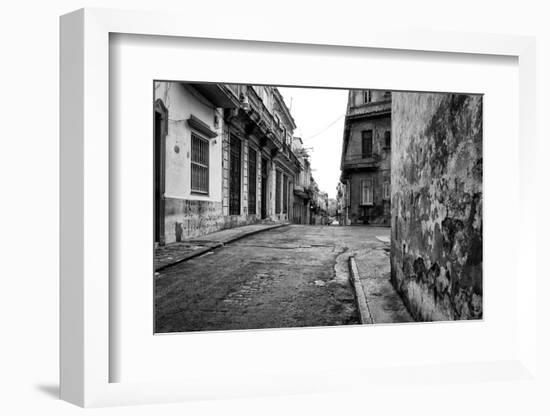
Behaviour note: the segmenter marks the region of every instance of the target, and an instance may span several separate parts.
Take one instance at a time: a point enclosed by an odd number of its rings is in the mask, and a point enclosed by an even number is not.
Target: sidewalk
[[[155,254],[154,263],[155,271],[159,271],[174,264],[193,258],[237,240],[250,235],[288,225],[288,223],[267,224],[263,223],[243,226],[219,231],[192,239],[161,246],[155,249]]]
[[[349,259],[353,277],[360,282],[355,289],[358,293],[358,302],[367,308],[362,312],[363,319],[363,323],[375,323],[373,324],[388,323],[412,322],[414,321],[405,306],[401,298],[392,285],[390,281],[390,269],[389,252],[390,248],[389,237],[385,236],[376,236],[376,243],[367,249],[356,252],[354,256]],[[364,296],[362,300],[359,298],[362,294]],[[354,262],[356,265],[355,269],[353,266]]]

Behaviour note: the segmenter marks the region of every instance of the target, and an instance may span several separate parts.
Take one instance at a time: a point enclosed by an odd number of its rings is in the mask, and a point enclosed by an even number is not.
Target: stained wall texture
[[[391,176],[392,226],[391,277],[393,285],[402,296],[415,319],[428,321],[482,318],[482,146],[482,97],[477,95],[411,93],[392,93],[392,167]]]

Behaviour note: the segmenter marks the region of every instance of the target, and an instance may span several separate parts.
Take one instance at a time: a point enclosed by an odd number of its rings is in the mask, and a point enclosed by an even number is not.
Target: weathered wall
[[[470,95],[411,93],[392,93],[392,244],[391,255],[392,283],[402,295],[414,317],[419,320],[482,319],[482,97]]]

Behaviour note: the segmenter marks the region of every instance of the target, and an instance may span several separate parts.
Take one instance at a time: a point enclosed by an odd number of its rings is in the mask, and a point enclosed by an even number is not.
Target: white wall
[[[155,99],[161,99],[168,110],[168,133],[166,139],[166,168],[165,197],[183,199],[204,200],[221,202],[222,192],[222,148],[223,114],[221,109],[213,108],[212,104],[200,97],[196,90],[177,82],[156,82],[155,87]],[[191,134],[193,130],[189,127],[187,120],[192,114],[208,125],[210,129],[218,133],[217,137],[209,140],[209,195],[192,194],[190,177],[191,167]],[[214,117],[217,113],[219,122],[217,128],[214,124]]]
[[[57,390],[58,374],[58,154],[59,63],[58,16],[84,6],[122,8],[179,10],[192,18],[219,19],[232,19],[237,30],[244,32],[251,26],[285,22],[281,29],[296,27],[306,31],[309,25],[321,25],[329,31],[338,31],[352,25],[362,27],[373,20],[369,16],[404,27],[425,27],[431,30],[442,30],[537,35],[538,65],[538,175],[532,179],[538,181],[538,189],[547,189],[549,166],[546,159],[550,153],[550,126],[547,122],[550,106],[547,98],[550,92],[550,34],[546,2],[527,0],[520,1],[470,0],[449,3],[432,0],[383,2],[317,1],[314,15],[310,3],[280,0],[275,7],[258,7],[258,1],[192,1],[158,0],[154,2],[143,0],[23,0],[3,3],[1,17],[2,63],[0,67],[3,83],[1,106],[2,122],[2,146],[0,166],[3,194],[0,214],[2,235],[2,286],[0,308],[2,318],[1,391],[0,413],[7,415],[82,415],[83,410],[54,399]],[[352,415],[364,413],[391,415],[438,415],[444,412],[450,415],[476,414],[481,415],[536,415],[549,414],[546,397],[550,387],[544,390],[528,381],[520,385],[506,382],[470,385],[466,383],[443,385],[434,384],[429,390],[401,386],[397,380],[392,384],[385,384],[375,391],[349,391],[302,396],[226,400],[157,406],[126,407],[91,410],[92,415],[276,415],[285,414]],[[549,334],[547,328],[549,305],[539,303],[542,346],[540,352],[541,368],[548,371]],[[550,250],[546,236],[550,234],[549,221],[539,221],[539,260]],[[535,210],[539,210],[539,219],[548,205],[548,192],[540,192]],[[550,292],[549,282],[547,278],[538,292],[544,295]],[[347,353],[354,346],[343,346],[341,353]]]

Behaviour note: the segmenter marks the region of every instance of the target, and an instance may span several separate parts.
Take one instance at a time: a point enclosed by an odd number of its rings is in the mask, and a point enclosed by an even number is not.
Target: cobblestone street
[[[376,237],[389,235],[389,228],[291,225],[249,236],[186,261],[166,268],[155,276],[156,332],[177,332],[203,330],[219,330],[340,325],[360,323],[353,290],[348,278],[348,260],[350,255],[358,256],[358,263],[365,264],[360,255],[366,250],[381,250],[389,272],[389,259],[384,249],[385,243]],[[373,306],[383,310],[388,304],[390,309],[405,309],[395,298]],[[376,276],[380,282],[380,257],[374,268]],[[383,316],[375,310],[373,316]],[[383,283],[389,283],[384,275]],[[409,320],[401,317],[400,322]]]

